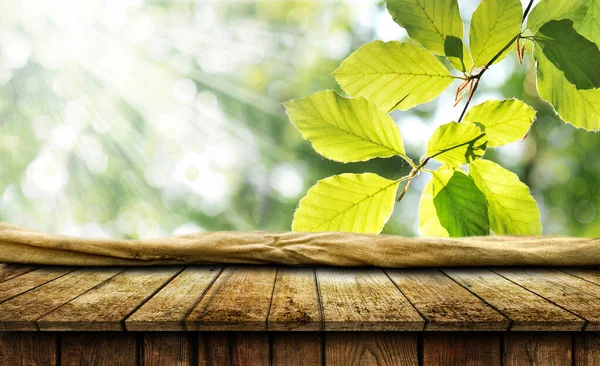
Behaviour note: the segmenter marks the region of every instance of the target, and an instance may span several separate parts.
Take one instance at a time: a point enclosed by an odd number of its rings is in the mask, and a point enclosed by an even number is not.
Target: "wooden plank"
[[[571,366],[573,361],[572,352],[572,336],[568,333],[510,333],[505,335],[504,341],[503,360],[505,366],[536,365]]]
[[[57,364],[56,343],[56,336],[52,334],[28,333],[22,332],[0,332],[0,365],[21,366],[44,365],[52,366]]]
[[[325,348],[326,360],[325,364],[329,366],[361,365],[370,366],[370,365],[391,366],[418,365],[417,342],[417,334],[393,332],[334,332],[326,334]]]
[[[184,366],[192,364],[194,357],[192,354],[192,336],[188,333],[147,332],[143,334],[143,340],[141,356],[141,364],[147,366]]]
[[[186,319],[185,323],[188,330],[222,331],[234,330],[239,331],[267,331],[267,319],[277,270],[273,267],[266,267],[232,266],[225,269]]]
[[[14,298],[0,304],[0,329],[11,331],[34,331],[38,329],[35,321],[88,290],[119,273],[123,270],[119,268],[85,268],[67,274]]]
[[[58,267],[44,267],[10,279],[1,283],[0,284],[0,303],[27,291],[44,284],[68,273],[74,270],[74,268]]]
[[[222,269],[222,267],[202,267],[195,266],[187,268],[164,287],[130,316],[126,319],[125,324],[127,330],[132,331],[185,331],[185,326],[184,321],[186,317],[204,294],[217,277]]]
[[[497,311],[485,303],[437,269],[420,269],[418,270],[388,270],[387,272],[392,280],[426,320],[425,330],[446,331],[462,330],[485,331],[499,331],[508,329],[510,321]]]
[[[68,333],[61,336],[61,365],[115,365],[132,366],[138,364],[138,354],[135,334],[127,333],[112,333]]]
[[[497,273],[533,292],[566,309],[588,321],[588,323],[584,330],[589,331],[596,331],[600,330],[600,286],[591,283],[566,273],[561,272],[553,269],[538,269],[534,268],[512,269],[506,269],[493,270]]]
[[[40,330],[67,330],[78,331],[123,330],[122,321],[139,306],[182,270],[182,267],[153,267],[151,268],[136,268],[125,271],[60,307],[37,321]]]
[[[578,268],[562,268],[561,271],[593,283],[600,286],[600,271],[596,269],[584,268],[586,269]]]
[[[316,272],[323,312],[324,327],[325,331],[356,330],[410,330],[415,331],[423,329],[424,320],[381,269],[376,269],[318,268]]]
[[[310,268],[279,268],[275,284],[268,320],[268,330],[273,331],[317,331],[321,330],[322,324],[315,273],[314,269]]]
[[[443,271],[457,282],[482,299],[511,320],[510,330],[515,331],[580,331],[585,324],[584,320],[523,288],[487,269],[469,268],[467,269],[447,269]]]
[[[574,366],[600,366],[600,334],[591,332],[587,333],[574,335]]]
[[[500,337],[498,334],[474,333],[470,332],[464,333],[445,333],[432,332],[423,334],[423,365],[450,366],[454,366],[458,365],[465,366],[495,366],[501,364],[501,356]]]
[[[12,264],[0,263],[0,282],[3,282],[12,278],[16,277],[25,273],[30,272],[38,267],[33,266],[16,264]]]
[[[271,338],[272,356],[272,365],[283,366],[323,365],[322,345],[323,339],[322,334],[317,332],[279,332],[272,334]]]
[[[263,332],[238,332],[234,333],[200,333],[198,339],[198,364],[201,366],[219,365],[220,366],[238,365],[253,366],[265,366],[270,365],[269,341],[267,333]]]

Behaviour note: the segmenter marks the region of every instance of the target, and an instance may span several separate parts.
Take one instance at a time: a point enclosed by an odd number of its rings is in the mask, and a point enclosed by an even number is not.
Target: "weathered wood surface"
[[[47,365],[98,365],[107,366],[148,365],[181,366],[204,365],[342,365],[433,365],[440,366],[473,365],[538,365],[593,366],[600,365],[600,338],[596,332],[385,332],[147,332],[0,332],[0,365],[16,366]]]
[[[570,334],[558,333],[544,333],[540,334],[524,333],[511,333],[506,336],[504,340],[503,359],[505,365],[514,366],[519,366],[524,364],[533,365],[570,366],[573,364],[573,349],[572,338]]]
[[[252,266],[207,266],[132,268],[98,268],[26,267],[2,264],[0,271],[5,277],[0,283],[0,331],[86,331],[90,330],[135,331],[420,331],[600,331],[600,271],[594,269],[550,268],[430,269],[395,270],[348,268],[303,268]]]
[[[102,330],[106,331],[123,330],[123,320],[160,289],[165,284],[181,271],[182,267],[173,267],[163,268],[158,267],[147,269],[130,269],[115,276],[93,288],[39,319],[37,324],[41,330],[98,331]]]
[[[367,366],[371,365],[392,366],[418,366],[418,361],[417,338],[416,334],[412,334],[393,332],[333,332],[326,334],[325,351],[326,356],[325,365],[332,365],[340,366],[349,365],[356,365]]]
[[[274,288],[277,271],[275,267],[237,267],[233,266],[225,269],[202,298],[186,319],[186,326],[187,330],[223,331],[242,330],[267,331],[267,320]]]
[[[321,330],[322,319],[315,270],[312,268],[279,268],[272,297],[268,321],[268,330],[273,331],[290,331],[294,330],[301,331],[317,331]]]
[[[578,331],[582,329],[586,321],[537,295],[487,269],[451,269],[443,271],[457,282],[492,306],[511,320],[510,331],[548,331],[552,330],[563,331]]]
[[[136,312],[126,319],[125,324],[127,330],[132,331],[174,331],[185,330],[185,326],[184,322],[186,317],[192,310],[221,272],[222,267],[188,267],[139,308]]]
[[[584,329],[588,331],[596,331],[600,330],[600,286],[569,274],[555,269],[508,269],[496,270],[497,273],[517,284],[525,288],[539,296],[548,300],[586,320],[587,324]]]
[[[380,269],[344,269],[326,268],[317,270],[317,278],[323,311],[324,329],[330,331],[406,330],[421,330],[424,323],[423,319],[406,298]]]
[[[421,270],[388,270],[389,276],[402,292],[419,311],[426,320],[425,330],[445,331],[464,330],[479,330],[500,331],[508,329],[510,320],[507,318],[441,272],[436,269],[425,269]]]
[[[423,365],[451,366],[460,365],[471,366],[496,366],[501,364],[501,349],[500,336],[496,334],[467,333],[463,332],[457,333],[434,332],[430,333],[425,333],[423,337]]]

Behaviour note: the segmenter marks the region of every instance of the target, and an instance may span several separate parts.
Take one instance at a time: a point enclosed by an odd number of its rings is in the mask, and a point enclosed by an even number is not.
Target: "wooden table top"
[[[312,331],[596,331],[600,330],[600,271],[593,269],[571,268],[498,268],[408,269],[350,268],[303,268],[256,266],[192,266],[117,268],[36,267],[32,266],[0,264],[0,331]]]

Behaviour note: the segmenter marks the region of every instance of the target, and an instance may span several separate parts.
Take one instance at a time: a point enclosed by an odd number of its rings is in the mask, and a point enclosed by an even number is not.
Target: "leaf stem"
[[[474,83],[472,91],[471,91],[459,118],[457,122],[461,122],[466,112],[474,94],[483,75],[496,60],[522,35],[520,33],[515,36],[489,61],[477,75],[472,76],[472,79],[475,79]]]
[[[531,9],[533,2],[533,0],[530,0],[529,3],[526,8],[523,15],[522,19],[522,23],[524,23],[528,14]]]
[[[400,202],[407,192],[413,179],[419,172],[428,162],[431,158],[432,157],[427,157],[426,159],[422,161],[419,165],[414,167],[408,175],[404,177],[399,181],[403,181],[406,180],[408,181],[406,185],[404,186],[403,190],[399,196],[396,201]]]

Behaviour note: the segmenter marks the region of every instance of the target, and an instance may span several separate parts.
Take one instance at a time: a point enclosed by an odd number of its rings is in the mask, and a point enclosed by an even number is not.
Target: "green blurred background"
[[[51,232],[90,237],[146,238],[208,230],[289,230],[297,202],[317,180],[337,173],[371,171],[390,178],[407,174],[410,168],[398,158],[343,165],[320,158],[287,119],[280,102],[324,89],[340,90],[330,75],[343,58],[362,44],[375,39],[406,40],[406,33],[392,21],[381,2],[372,0],[323,1],[63,0],[3,0],[0,4],[0,221]],[[538,119],[527,139],[486,153],[487,158],[501,162],[529,185],[541,211],[545,234],[600,236],[600,133],[588,133],[561,122],[537,95],[531,55],[520,66],[514,54],[492,68],[483,79],[472,106],[488,99],[520,98],[538,110]],[[461,107],[452,107],[456,83],[438,99],[408,112],[393,112],[410,156],[418,159],[424,151],[427,139],[436,127],[459,117]],[[421,174],[413,183],[407,196],[398,205],[384,232],[417,236],[419,196],[429,176]],[[466,27],[478,1],[461,0],[460,5]]]

